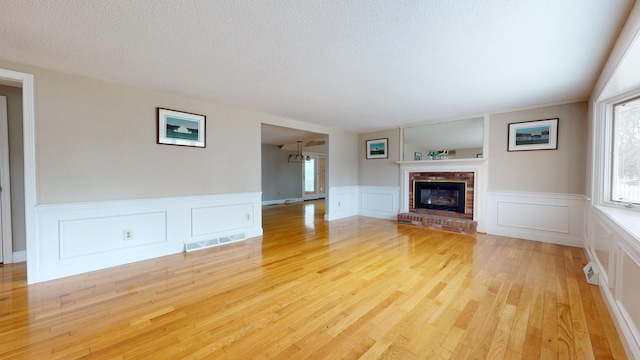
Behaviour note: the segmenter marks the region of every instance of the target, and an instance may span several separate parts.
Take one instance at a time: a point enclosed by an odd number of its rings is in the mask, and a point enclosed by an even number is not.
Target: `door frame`
[[[12,262],[13,258],[11,212],[11,193],[10,178],[8,124],[7,96],[0,96],[0,218],[2,242],[0,258],[0,262],[4,263]],[[12,254],[9,256],[4,254]]]
[[[314,173],[315,178],[314,180],[315,192],[310,194],[306,194],[305,187],[306,175],[305,166],[302,167],[302,175],[303,179],[302,184],[302,195],[304,200],[313,200],[317,199],[326,198],[326,167],[327,163],[326,160],[327,156],[323,153],[318,153],[308,152],[310,153],[305,153],[314,159],[315,168]],[[321,193],[318,192],[319,163],[318,158],[323,157],[325,160],[325,192]]]
[[[0,68],[0,82],[7,85],[22,87],[23,115],[24,173],[25,217],[26,252],[27,254],[27,283],[32,283],[37,282],[36,276],[37,256],[36,221],[36,177],[35,154],[35,127],[34,88],[34,75]],[[3,246],[3,259],[5,263],[9,263],[13,262],[12,246],[8,247],[11,252],[7,251],[7,246]]]

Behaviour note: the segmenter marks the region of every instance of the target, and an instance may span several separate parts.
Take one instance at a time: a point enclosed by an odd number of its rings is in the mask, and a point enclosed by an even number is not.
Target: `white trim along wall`
[[[25,226],[26,246],[27,250],[36,248],[35,226],[36,184],[35,155],[35,120],[34,97],[34,79],[32,74],[23,73],[4,69],[0,69],[0,80],[10,83],[22,88],[23,118],[24,180],[25,222]],[[24,259],[13,259],[12,246],[4,246],[4,262],[9,263]],[[31,276],[34,270],[33,261],[27,261],[27,281],[31,283],[36,281],[31,281]],[[28,257],[29,253],[27,252],[27,260],[33,260]],[[18,258],[22,254],[18,254]]]
[[[186,242],[203,241],[228,236],[242,235],[243,239],[262,235],[262,223],[261,192],[247,193],[99,202],[47,205],[37,206],[37,236],[40,246],[28,249],[29,260],[35,269],[29,278],[30,283],[43,281],[182,252]]]
[[[640,359],[640,308],[637,303],[640,296],[640,288],[638,284],[640,277],[640,239],[634,236],[612,218],[610,212],[617,210],[598,207],[592,207],[588,214],[588,222],[585,249],[598,274],[599,287],[620,334],[628,354],[633,358]]]

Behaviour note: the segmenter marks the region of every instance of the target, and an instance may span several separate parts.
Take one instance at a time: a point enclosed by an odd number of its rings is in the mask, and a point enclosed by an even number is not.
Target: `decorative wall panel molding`
[[[358,214],[364,216],[378,218],[395,220],[399,211],[400,202],[399,199],[400,187],[366,186],[359,186],[359,196],[358,194],[359,202]]]
[[[328,194],[329,198],[328,201],[328,208],[325,214],[325,220],[330,221],[348,217],[358,215],[358,186],[343,186],[339,187],[330,187]]]
[[[536,204],[506,201],[497,201],[497,213],[498,226],[503,226],[531,230],[536,230],[568,234],[570,231],[569,227],[570,221],[570,207],[565,205],[561,206],[556,205]]]
[[[600,281],[599,288],[620,334],[624,346],[631,358],[640,359],[640,307],[638,307],[638,298],[640,298],[640,289],[638,285],[640,277],[640,240],[611,218],[604,212],[592,206],[588,214],[589,224],[586,239],[586,249],[590,259],[595,263],[600,273]],[[629,216],[637,216],[638,214],[628,213]]]
[[[108,252],[129,247],[159,243],[165,243],[167,239],[166,229],[167,225],[167,213],[163,211],[151,213],[136,213],[102,217],[59,220],[59,232],[58,236],[60,253],[59,260],[68,259],[96,254],[107,254]],[[125,239],[125,231],[130,233]]]
[[[184,251],[184,242],[199,241],[233,235],[242,232],[248,238],[262,235],[262,223],[261,192],[197,196],[68,204],[42,205],[36,207],[37,239],[35,249],[28,249],[34,252],[36,261],[35,278],[29,282],[39,282],[176,253]]]
[[[583,195],[493,191],[489,191],[487,198],[487,233],[499,235],[579,247],[584,247],[584,224],[586,199]]]
[[[243,203],[241,204],[230,204],[202,207],[192,209],[192,237],[197,237],[218,234],[224,232],[229,232],[244,229],[253,226],[254,216],[254,210],[255,204],[251,203]],[[228,216],[228,214],[236,214],[233,216]]]

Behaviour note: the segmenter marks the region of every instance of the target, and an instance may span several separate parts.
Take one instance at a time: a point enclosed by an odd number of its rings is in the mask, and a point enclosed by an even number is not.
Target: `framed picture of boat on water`
[[[380,138],[382,139],[366,140],[366,159],[371,159],[388,158],[388,138]]]
[[[205,135],[206,125],[206,116],[162,108],[157,108],[158,120],[158,144],[176,145],[198,147],[206,147],[206,139]]]
[[[558,118],[547,119],[532,121],[513,123],[508,124],[508,151],[544,150],[554,150],[558,148]]]

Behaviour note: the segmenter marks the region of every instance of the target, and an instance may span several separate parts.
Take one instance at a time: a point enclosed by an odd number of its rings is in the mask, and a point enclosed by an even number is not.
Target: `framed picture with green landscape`
[[[554,150],[558,148],[558,118],[514,123],[508,124],[508,151],[543,150]]]
[[[176,145],[198,147],[206,147],[206,139],[205,135],[206,125],[206,116],[162,108],[157,108],[158,120],[158,144]]]
[[[388,138],[380,138],[382,139],[366,140],[366,159],[373,159],[388,158]]]

